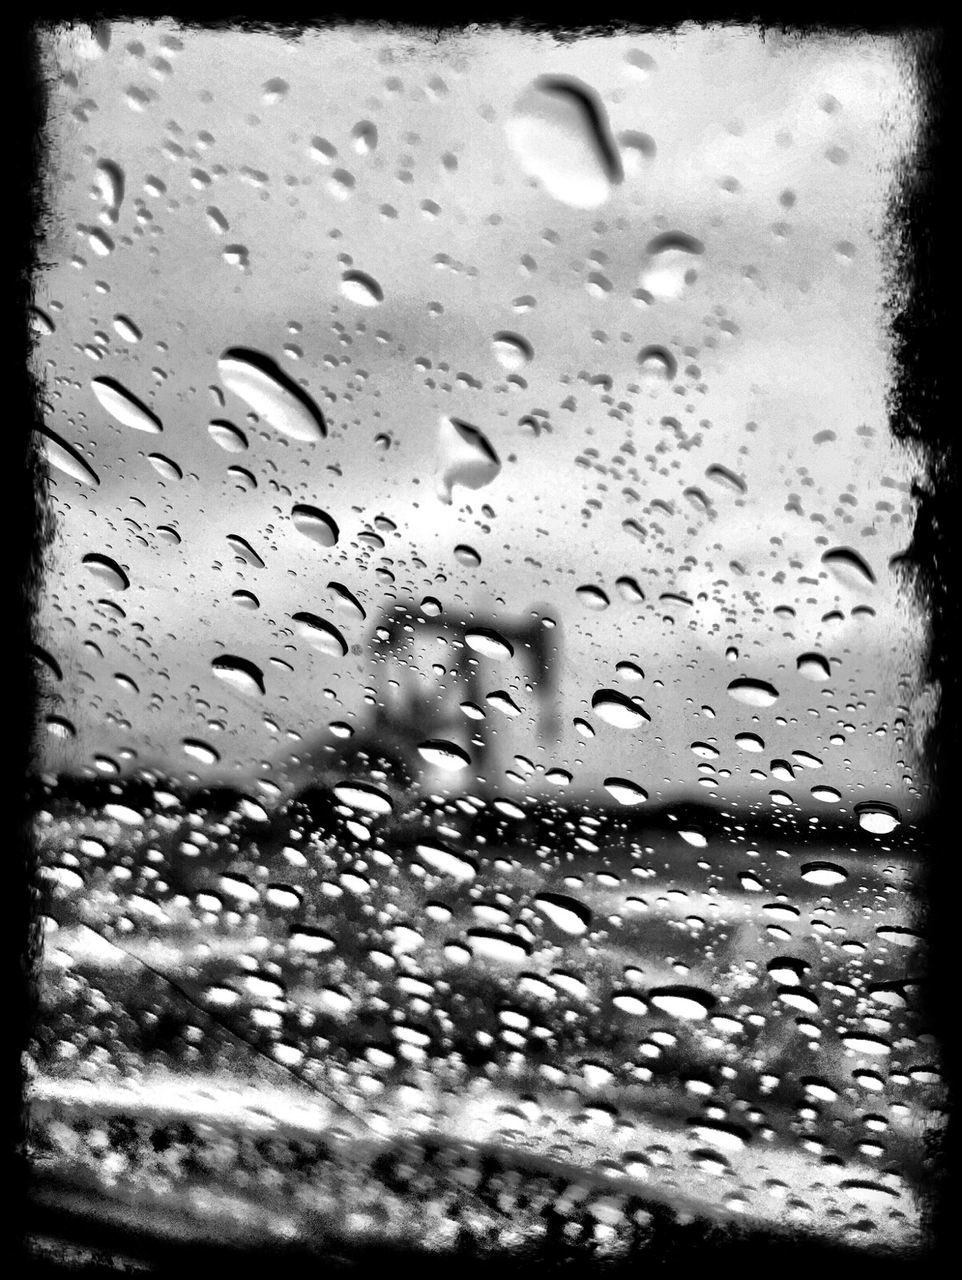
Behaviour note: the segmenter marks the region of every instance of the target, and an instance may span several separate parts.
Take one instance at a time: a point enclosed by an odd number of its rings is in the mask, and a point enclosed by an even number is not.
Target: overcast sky
[[[701,793],[699,765],[725,771],[703,795],[763,801],[777,788],[815,812],[812,785],[837,787],[842,809],[869,798],[912,806],[894,723],[911,694],[921,631],[887,562],[910,541],[912,462],[889,441],[884,400],[891,375],[885,322],[885,206],[913,133],[912,88],[895,41],[780,38],[732,28],[569,42],[499,30],[440,40],[346,28],[297,38],[113,23],[108,47],[77,34],[51,41],[50,226],[36,303],[55,328],[37,338],[54,434],[88,463],[97,486],[50,468],[59,532],[40,615],[47,646],[65,671],[54,710],[76,725],[75,740],[48,739],[49,767],[85,767],[103,754],[125,770],[140,764],[243,777],[331,721],[364,724],[364,692],[385,677],[372,662],[371,626],[393,596],[515,620],[535,607],[558,623],[561,738],[543,743],[527,715],[510,724],[493,708],[505,750],[572,773],[574,787],[594,795],[607,774],[631,778],[656,798]],[[233,346],[264,352],[307,391],[327,421],[326,439],[289,438],[228,387],[217,360]],[[478,427],[500,458],[501,470],[481,488],[438,488],[446,416]],[[641,696],[651,723],[623,731],[591,713],[591,694],[605,687]],[[305,644],[290,616],[301,611],[335,622],[357,653],[332,657]],[[125,425],[91,382],[119,382],[164,425],[157,435]],[[293,525],[296,503],[323,509],[339,526],[338,544],[323,548]],[[263,670],[266,693],[239,691],[211,671],[225,653]],[[601,140],[570,91],[531,88],[538,76],[575,77],[600,103]],[[725,690],[742,675],[771,683],[781,696],[769,707],[745,706]],[[787,782],[750,775],[799,749],[824,762]],[[511,661],[484,665],[484,680],[535,709]],[[228,454],[207,431],[211,420],[230,422],[248,437],[247,451]],[[876,582],[821,562],[836,547],[857,550]],[[130,581],[119,591],[91,572],[86,555],[110,556]],[[638,365],[644,347],[666,348],[676,368],[667,380]],[[520,334],[534,354],[514,372],[495,334]],[[692,238],[702,252],[653,254],[650,242],[668,232]],[[222,763],[206,769],[182,753],[184,737],[212,743]],[[831,661],[832,679],[807,680],[795,662],[812,650]],[[327,588],[335,580],[355,595],[368,615],[352,619]],[[239,562],[226,537],[245,537],[265,567]],[[748,755],[732,739],[747,730],[764,738],[764,752]],[[635,577],[646,601],[624,601],[615,580]],[[605,591],[609,608],[586,608],[583,585]],[[645,672],[634,684],[614,670],[625,659]],[[343,279],[353,270],[377,282],[374,294]],[[480,553],[479,567],[459,563],[459,543]],[[586,717],[598,736],[584,743],[572,725]],[[231,594],[251,591],[259,607],[245,610]],[[693,741],[716,746],[717,758],[692,753]],[[357,539],[379,531],[383,548]]]

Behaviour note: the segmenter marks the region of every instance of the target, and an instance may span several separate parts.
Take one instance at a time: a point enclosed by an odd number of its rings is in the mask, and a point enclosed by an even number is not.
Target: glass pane
[[[941,1119],[940,1054],[918,1011],[923,965],[913,895],[928,797],[921,743],[935,700],[923,677],[925,624],[898,571],[912,532],[919,459],[889,434],[891,201],[917,138],[915,85],[898,39],[791,38],[731,27],[569,41],[496,28],[442,38],[347,25],[298,35],[119,23],[49,35],[48,225],[32,318],[47,407],[41,445],[56,529],[38,614],[45,725],[34,788],[45,927],[40,1016],[29,1054],[36,1203],[48,1212],[152,1235],[337,1250],[385,1244],[618,1256],[689,1220],[898,1251],[918,1245],[925,1136]]]

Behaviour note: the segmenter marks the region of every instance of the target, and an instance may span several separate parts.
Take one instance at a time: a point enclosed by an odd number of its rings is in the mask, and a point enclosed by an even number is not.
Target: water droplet
[[[750,1140],[749,1131],[737,1125],[720,1121],[711,1121],[699,1119],[694,1119],[689,1122],[691,1134],[698,1139],[722,1150],[735,1151],[743,1150]]]
[[[800,871],[802,878],[810,883],[822,886],[830,887],[840,884],[848,878],[848,874],[842,866],[826,861],[814,861],[802,864]]]
[[[831,569],[837,579],[845,585],[856,586],[875,583],[876,579],[872,569],[857,551],[846,547],[841,547],[827,550],[821,557],[821,562]]]
[[[53,320],[48,313],[37,307],[30,307],[29,312],[29,320],[31,329],[36,333],[42,336],[51,336],[56,330],[56,326]]]
[[[240,657],[228,655],[221,655],[211,661],[211,669],[214,675],[228,683],[240,692],[250,694],[265,694],[265,689],[263,671],[253,663]]]
[[[454,554],[457,561],[464,566],[472,568],[478,567],[482,563],[480,554],[473,548],[466,544],[458,544],[454,549]]]
[[[887,835],[899,825],[901,819],[898,809],[893,805],[883,802],[863,802],[855,805],[855,813],[860,827],[864,830],[877,835]]]
[[[439,460],[438,467],[438,495],[442,502],[451,504],[454,484],[474,490],[487,486],[501,472],[501,464],[497,454],[485,435],[477,428],[456,418],[441,417],[438,435]]]
[[[495,691],[488,694],[485,699],[486,703],[510,718],[518,718],[522,713],[521,709],[506,691]]]
[[[83,557],[82,562],[89,572],[107,587],[116,590],[126,590],[130,584],[128,577],[122,568],[111,558],[101,554],[89,553]]]
[[[123,340],[132,343],[137,343],[141,341],[142,337],[142,332],[134,322],[128,317],[124,315],[119,314],[115,316],[113,321],[114,329]]]
[[[475,958],[512,966],[522,963],[529,955],[530,949],[519,937],[489,929],[477,928],[468,931],[468,940]]]
[[[635,993],[627,991],[613,993],[612,1000],[613,1005],[623,1012],[633,1016],[643,1016],[648,1013],[648,1004]]]
[[[654,300],[673,300],[681,297],[685,289],[696,281],[698,258],[704,251],[703,243],[682,232],[665,232],[650,241],[646,249],[648,260],[639,278],[639,284]]]
[[[256,568],[265,568],[264,561],[244,538],[238,535],[227,535],[226,541],[244,563]]]
[[[634,49],[629,51],[625,56],[625,61],[628,72],[635,78],[639,80],[646,80],[657,68],[657,64],[652,56],[641,50]]]
[[[576,594],[580,602],[586,607],[598,611],[606,609],[610,606],[609,596],[600,588],[590,583],[576,588]]]
[[[208,432],[212,440],[228,453],[239,453],[245,451],[248,447],[247,437],[241,430],[229,422],[221,420],[214,420],[209,423]]]
[[[473,859],[462,853],[453,851],[442,845],[435,843],[421,843],[415,846],[418,856],[438,874],[449,876],[455,880],[467,882],[473,880],[477,873],[477,864]]]
[[[383,300],[383,291],[379,283],[372,277],[360,271],[352,270],[343,272],[340,288],[341,294],[350,301],[362,306],[371,307],[379,305]]]
[[[708,993],[696,988],[677,985],[650,991],[650,1001],[654,1007],[671,1016],[685,1020],[703,1020],[715,1005],[715,999]]]
[[[221,755],[212,746],[198,739],[184,738],[181,743],[183,749],[186,754],[204,764],[211,765],[218,763]]]
[[[581,936],[587,931],[593,914],[585,905],[570,896],[554,893],[546,893],[535,897],[533,905],[545,915],[558,929],[572,936]]]
[[[772,705],[780,696],[777,690],[771,685],[763,681],[748,677],[741,677],[730,682],[728,686],[728,693],[735,700],[749,706],[760,707],[767,707]]]
[[[180,467],[167,456],[157,453],[152,453],[147,455],[149,461],[157,473],[166,479],[180,481],[183,477],[183,473]]]
[[[882,1056],[891,1054],[891,1045],[880,1037],[862,1034],[845,1036],[842,1039],[843,1046],[852,1051],[863,1055]]]
[[[670,351],[663,347],[654,345],[649,345],[642,348],[638,354],[637,359],[642,376],[651,384],[659,384],[672,381],[677,373],[677,361]]]
[[[109,160],[101,160],[96,167],[95,179],[97,190],[106,207],[102,215],[103,220],[109,224],[117,224],[125,193],[125,176],[119,165]]]
[[[517,372],[527,365],[533,358],[533,349],[526,339],[515,333],[507,331],[500,331],[494,335],[492,342],[492,348],[495,358],[502,368],[511,372]]]
[[[230,348],[218,359],[218,373],[225,386],[270,426],[293,439],[306,442],[316,442],[326,437],[326,425],[320,411],[311,399],[268,357],[248,349]]]
[[[45,717],[45,723],[52,736],[62,739],[68,739],[76,737],[76,729],[72,722],[61,716],[50,714]]]
[[[811,788],[811,794],[813,798],[823,803],[838,803],[841,799],[841,794],[837,789],[824,785]]]
[[[471,765],[471,758],[464,749],[454,743],[444,740],[429,740],[419,744],[418,751],[422,758],[430,764],[447,772],[457,772]]]
[[[345,657],[349,650],[348,643],[339,629],[332,624],[308,612],[301,612],[293,615],[293,620],[297,625],[297,634],[318,651],[337,657]]]
[[[823,655],[816,653],[804,653],[797,658],[797,669],[800,675],[814,682],[819,682],[830,679],[831,673],[829,662]]]
[[[514,652],[512,644],[495,630],[488,628],[471,628],[465,631],[465,643],[474,651],[486,657],[502,660],[513,656]]]
[[[651,718],[639,703],[617,691],[608,689],[596,691],[591,700],[592,708],[600,718],[610,725],[624,729],[635,729],[649,722]]]
[[[747,491],[747,485],[741,477],[728,468],[720,464],[712,464],[706,470],[706,477],[733,492],[743,496]]]
[[[163,429],[162,423],[140,400],[119,383],[110,378],[98,378],[91,381],[90,386],[99,403],[111,416],[124,425],[133,429],[154,434],[160,433]]]
[[[267,105],[274,105],[283,100],[289,90],[289,84],[281,78],[271,78],[262,85],[262,101]]]
[[[378,130],[372,122],[365,120],[357,123],[352,127],[351,134],[354,150],[359,154],[364,155],[369,154],[375,150],[378,144]]]
[[[357,598],[345,587],[341,584],[336,582],[328,582],[327,589],[333,594],[335,605],[354,619],[362,621],[366,618],[366,611]]]
[[[95,487],[100,483],[99,478],[92,468],[77,451],[47,428],[40,428],[39,432],[41,449],[48,463],[60,471],[83,484]]]
[[[572,207],[582,209],[597,208],[607,200],[613,186],[622,181],[621,165],[602,103],[587,85],[568,77],[542,76],[533,82],[519,98],[505,127],[509,144],[523,171],[539,181],[551,196]]]
[[[615,777],[609,777],[604,780],[604,788],[621,804],[627,806],[637,805],[648,800],[648,793],[641,786],[627,779]]]
[[[331,547],[337,543],[339,535],[338,526],[331,516],[317,508],[302,504],[297,504],[292,509],[291,515],[294,526],[301,534],[323,547]]]
[[[374,785],[357,780],[336,784],[333,789],[336,798],[342,803],[354,809],[378,816],[383,816],[393,812],[393,804],[389,796]]]

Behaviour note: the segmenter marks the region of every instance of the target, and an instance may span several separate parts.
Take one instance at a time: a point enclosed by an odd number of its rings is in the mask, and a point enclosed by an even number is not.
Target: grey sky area
[[[56,539],[40,615],[44,645],[63,669],[47,710],[72,722],[77,736],[44,739],[49,769],[159,767],[205,779],[251,779],[334,722],[363,730],[372,704],[415,682],[432,691],[452,665],[450,648],[426,630],[399,676],[371,636],[384,608],[431,599],[488,627],[552,619],[559,732],[543,734],[523,645],[508,659],[479,655],[481,692],[508,692],[521,715],[481,703],[499,743],[492,782],[507,795],[552,789],[551,769],[570,774],[569,792],[597,797],[611,774],[638,783],[654,801],[682,795],[770,805],[775,790],[812,813],[850,812],[862,800],[886,800],[911,813],[922,802],[911,747],[922,627],[888,563],[911,539],[914,462],[889,440],[886,204],[912,143],[913,91],[895,41],[763,38],[755,30],[715,29],[565,43],[502,30],[440,40],[346,28],[296,38],[116,23],[107,49],[77,32],[49,39],[52,110],[46,265],[36,283],[37,367],[45,378]],[[312,441],[302,412],[221,357],[236,347],[269,356],[321,411],[328,434]],[[591,700],[600,689],[638,697],[649,719],[619,728]],[[294,521],[295,506],[318,508],[337,525],[334,545]],[[772,685],[778,699],[744,702],[728,686],[743,677]],[[338,627],[348,654],[297,621],[304,612]],[[224,669],[223,658],[240,658],[263,673],[264,693]],[[183,752],[184,739],[210,744],[220,759],[209,766]],[[227,538],[243,537],[263,564],[247,564]],[[763,741],[755,753],[735,743],[747,732]],[[834,555],[854,550],[871,572]]]

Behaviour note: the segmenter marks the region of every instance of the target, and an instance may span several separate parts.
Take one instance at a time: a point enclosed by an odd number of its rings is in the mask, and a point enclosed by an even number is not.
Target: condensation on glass
[[[169,1221],[200,1224],[206,1238],[515,1247],[540,1241],[610,1253],[642,1245],[655,1215],[685,1215],[897,1249],[917,1243],[924,1136],[942,1116],[938,1051],[916,1012],[925,965],[911,896],[927,799],[920,745],[932,699],[919,674],[925,630],[895,567],[912,534],[914,461],[889,436],[888,207],[916,127],[911,85],[895,39],[781,39],[739,27],[570,41],[493,28],[440,39],[344,26],[297,37],[120,22],[49,34],[48,223],[31,320],[46,403],[40,438],[57,529],[36,624],[44,693],[35,793],[43,910],[42,1010],[28,1056],[37,1197],[152,1228]]]

